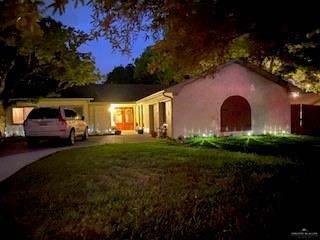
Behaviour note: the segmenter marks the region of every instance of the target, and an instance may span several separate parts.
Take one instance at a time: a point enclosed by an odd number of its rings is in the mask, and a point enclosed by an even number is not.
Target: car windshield
[[[58,118],[59,116],[59,109],[51,108],[39,108],[37,109],[33,109],[28,116],[27,119],[51,119]]]

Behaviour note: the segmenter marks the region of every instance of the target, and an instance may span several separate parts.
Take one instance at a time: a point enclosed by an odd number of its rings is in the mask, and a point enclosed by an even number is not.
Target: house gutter
[[[165,88],[162,93],[163,96],[170,99],[171,101],[170,100],[171,104],[171,134],[172,136],[171,135],[172,139],[174,135],[173,120],[173,97],[166,95],[164,94],[169,93],[165,91],[167,90]]]

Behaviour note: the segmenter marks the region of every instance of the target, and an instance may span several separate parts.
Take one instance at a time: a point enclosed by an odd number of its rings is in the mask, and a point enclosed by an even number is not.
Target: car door
[[[69,126],[75,129],[75,132],[76,136],[79,136],[84,134],[86,126],[87,126],[85,122],[85,121],[82,120],[82,118],[75,110],[71,109],[65,109],[65,116]]]
[[[82,136],[85,132],[86,126],[87,128],[87,123],[84,121],[82,116],[77,113],[76,119],[76,123],[78,131],[79,131],[79,135],[81,135]]]
[[[78,127],[76,119],[77,115],[77,114],[74,110],[70,109],[64,109],[65,117],[67,123],[70,128],[74,128],[75,130],[75,134],[78,135],[79,135],[79,125]]]

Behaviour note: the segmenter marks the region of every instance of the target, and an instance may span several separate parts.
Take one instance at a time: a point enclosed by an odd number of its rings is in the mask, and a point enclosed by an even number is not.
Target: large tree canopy
[[[1,53],[0,60],[1,64],[0,69],[0,94],[3,100],[16,96],[28,96],[32,97],[43,96],[55,91],[60,88],[76,85],[84,85],[99,80],[99,75],[95,68],[95,64],[93,59],[89,53],[81,53],[77,50],[79,46],[88,40],[88,36],[84,33],[63,25],[50,18],[43,18],[38,14],[37,5],[34,1],[12,1],[0,2],[0,45]],[[20,15],[19,11],[19,6],[24,9]],[[27,15],[37,16],[37,20]],[[29,91],[25,91],[27,87]]]
[[[107,74],[106,84],[118,84],[131,83],[135,83],[134,76],[134,65],[130,64],[128,64],[128,65],[124,67],[122,66],[118,66],[114,68],[111,72]]]
[[[118,66],[113,69],[107,76],[106,83],[111,84],[115,83],[138,84],[162,84],[164,87],[169,85],[173,82],[170,82],[174,77],[175,72],[174,67],[168,64],[169,61],[161,62],[161,56],[149,46],[141,55],[141,56],[136,59],[133,64],[129,64],[126,66]]]
[[[300,1],[290,0],[271,0],[262,2],[255,0],[168,0],[147,1],[129,0],[125,1],[117,0],[102,0],[80,1],[75,0],[72,2],[85,2],[92,5],[95,26],[92,33],[96,36],[103,35],[112,43],[114,47],[126,53],[130,52],[131,45],[139,32],[144,31],[159,40],[153,50],[159,54],[159,60],[175,68],[174,80],[179,80],[186,74],[194,75],[205,70],[210,67],[218,65],[232,58],[244,58],[267,69],[272,72],[286,78],[293,78],[302,84],[309,83],[313,85],[310,89],[319,89],[319,72],[318,68],[319,58],[319,38],[320,20],[318,13],[317,1],[311,0]],[[53,0],[53,6],[63,12],[63,6],[69,1]]]

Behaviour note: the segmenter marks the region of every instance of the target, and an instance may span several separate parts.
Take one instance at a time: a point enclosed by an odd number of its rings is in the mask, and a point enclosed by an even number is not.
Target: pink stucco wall
[[[290,104],[287,89],[271,81],[256,73],[251,71],[240,65],[233,63],[219,70],[219,71],[185,85],[174,95],[173,104],[173,135],[176,139],[179,135],[188,136],[196,134],[201,135],[223,135],[220,131],[220,110],[221,106],[226,99],[231,96],[238,95],[244,97],[249,102],[251,109],[252,130],[249,134],[260,134],[274,132],[290,132]],[[236,134],[248,134],[248,132],[237,132]]]

